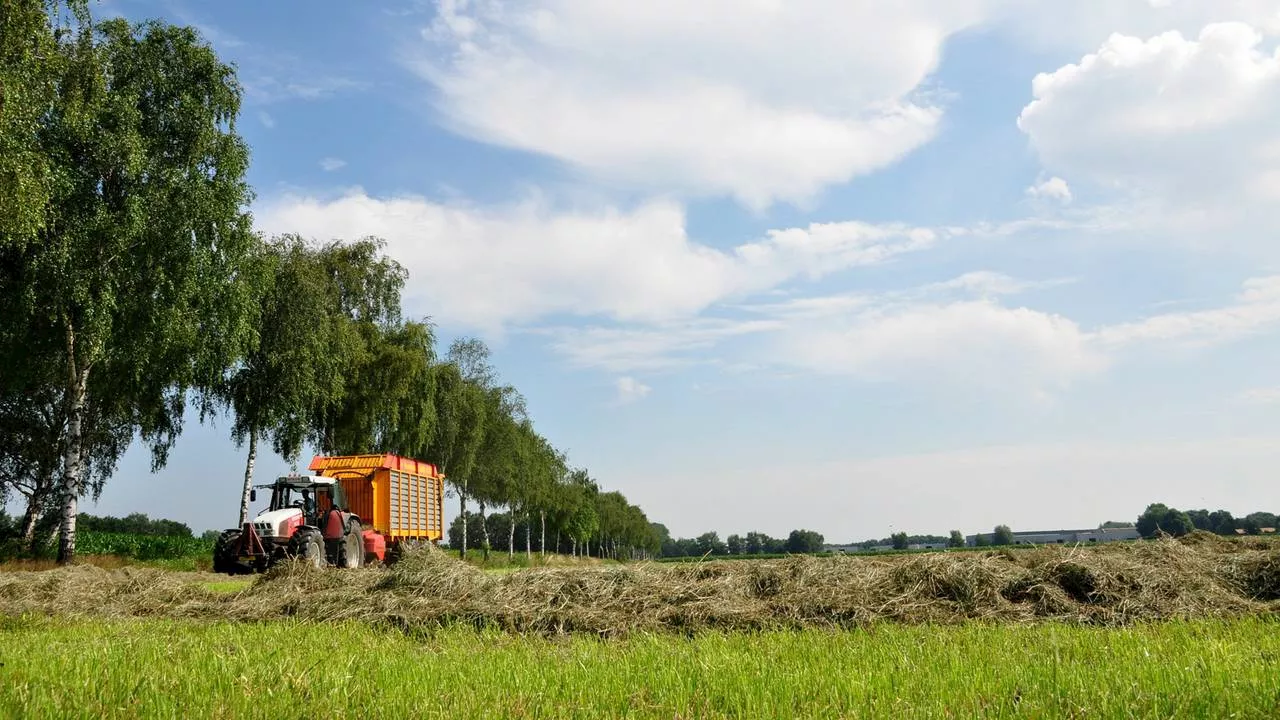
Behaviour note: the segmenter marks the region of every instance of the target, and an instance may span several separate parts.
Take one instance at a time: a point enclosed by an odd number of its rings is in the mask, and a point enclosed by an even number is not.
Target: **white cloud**
[[[258,116],[261,123],[268,129],[273,129],[276,125],[274,118],[268,113],[264,111],[259,111]]]
[[[1072,193],[1066,181],[1056,176],[1027,188],[1026,192],[1030,197],[1038,199],[1050,199],[1064,203],[1070,203],[1072,199]]]
[[[1252,388],[1241,393],[1237,396],[1237,400],[1243,404],[1252,405],[1271,405],[1280,404],[1280,386]]]
[[[242,78],[246,98],[261,104],[269,104],[293,100],[313,101],[327,99],[343,93],[369,88],[369,83],[340,76],[313,75],[309,71],[277,67],[273,68],[271,61],[259,60],[254,64],[261,72],[245,74]]]
[[[1231,302],[1213,309],[1158,314],[1141,320],[1088,328],[1065,316],[1028,307],[1001,304],[999,297],[1060,284],[1068,280],[1020,281],[998,273],[974,272],[950,280],[899,291],[794,298],[781,302],[742,306],[758,319],[746,321],[704,319],[661,326],[564,328],[544,331],[556,337],[551,347],[578,367],[595,367],[617,372],[666,370],[698,363],[796,369],[812,373],[848,376],[871,382],[891,381],[1046,398],[1145,350],[1160,352],[1172,347],[1204,347],[1270,331],[1280,324],[1280,276],[1249,279]]]
[[[873,380],[919,378],[969,386],[1010,388],[1038,393],[1064,388],[1075,379],[1104,369],[1124,358],[1127,351],[1147,348],[1204,347],[1274,330],[1280,323],[1280,275],[1248,279],[1231,303],[1207,310],[1158,314],[1138,321],[1106,325],[1091,330],[1066,317],[1023,307],[1005,307],[983,292],[988,299],[941,303],[917,298],[947,286],[981,290],[985,284],[1011,292],[1031,286],[994,273],[972,273],[948,282],[925,286],[922,291],[863,296],[857,304],[847,295],[825,304],[813,298],[802,301],[806,314],[787,313],[785,304],[774,316],[788,319],[786,327],[771,340],[773,362],[818,372],[849,375]],[[831,312],[814,312],[813,308],[825,308]]]
[[[1159,314],[1139,321],[1118,324],[1102,329],[1097,335],[1103,344],[1117,346],[1158,342],[1197,346],[1204,346],[1238,339],[1253,334],[1270,331],[1280,322],[1280,275],[1247,279],[1232,305],[1206,310]]]
[[[716,362],[712,353],[721,343],[737,338],[752,336],[779,330],[784,327],[781,322],[773,320],[735,321],[720,319],[698,319],[652,326],[553,328],[531,331],[552,337],[551,348],[564,356],[573,366],[605,369],[612,372],[661,371],[702,363]]]
[[[1073,0],[1069,3],[1058,0],[1005,0],[992,4],[991,22],[1006,29],[1013,38],[1039,50],[1053,49],[1080,51],[1094,48],[1108,36],[1115,33],[1144,37],[1175,30],[1184,34],[1195,34],[1208,23],[1233,21],[1249,24],[1271,34],[1280,33],[1280,6],[1273,0]]]
[[[898,0],[794,1],[660,0],[622,5],[564,0],[437,0],[433,19],[404,51],[406,63],[433,85],[435,102],[451,129],[482,141],[548,155],[600,178],[681,193],[730,195],[754,209],[779,201],[805,203],[825,188],[888,166],[935,137],[945,106],[946,89],[930,87],[946,42],[960,31],[992,28],[1029,47],[1085,52],[1115,32],[1141,37],[1171,29],[1195,33],[1207,22],[1230,20],[1280,30],[1280,13],[1274,0],[1077,0]]]
[[[629,376],[620,377],[616,382],[617,398],[617,403],[624,404],[634,402],[647,396],[651,391],[651,387]]]
[[[344,167],[347,165],[346,161],[338,158],[330,157],[325,157],[319,163],[320,167],[327,172],[335,171]]]
[[[1145,39],[1115,33],[1097,51],[1055,71],[1038,75],[1033,82],[1034,100],[1022,110],[1018,123],[1047,167],[1073,181],[1086,180],[1140,197],[1154,198],[1174,207],[1189,205],[1211,213],[1235,213],[1250,202],[1274,203],[1280,196],[1280,98],[1280,53],[1255,29],[1241,22],[1207,25],[1193,38],[1173,31]]]
[[[943,304],[929,303],[891,304],[859,311],[849,316],[794,323],[770,342],[773,363],[798,367],[814,372],[854,376],[869,380],[902,380],[1038,394],[1060,389],[1079,376],[1105,368],[1106,358],[1090,346],[1087,334],[1071,319],[1026,308],[1009,308],[988,300],[969,300]]]
[[[892,224],[878,225],[856,222],[826,223],[775,231],[726,251],[691,241],[686,235],[684,208],[671,202],[653,201],[627,212],[610,208],[592,212],[555,212],[536,199],[498,209],[442,204],[415,197],[376,199],[356,190],[332,200],[292,196],[281,198],[254,210],[259,227],[269,232],[295,232],[322,239],[359,237],[372,234],[387,239],[390,253],[407,266],[412,276],[405,296],[440,322],[497,330],[507,323],[528,321],[556,314],[601,315],[624,321],[667,322],[691,318],[717,302],[745,297],[797,278],[816,279],[843,269],[886,262],[895,256],[928,248],[947,233]]]
[[[937,66],[946,37],[979,21],[985,0],[867,2],[703,0],[695,5],[674,0],[624,4],[518,0],[510,3],[445,1],[409,63],[438,90],[442,112],[456,130],[485,141],[546,154],[610,179],[697,193],[728,194],[757,209],[778,200],[804,202],[824,187],[889,165],[934,137],[941,111],[938,103],[918,91]]]

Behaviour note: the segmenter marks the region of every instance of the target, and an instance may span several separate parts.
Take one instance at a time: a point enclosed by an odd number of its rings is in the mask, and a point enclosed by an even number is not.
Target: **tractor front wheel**
[[[299,529],[290,542],[290,555],[303,561],[317,568],[323,568],[325,564],[324,547],[318,532],[303,529]]]
[[[344,537],[339,559],[340,566],[348,568],[358,568],[364,564],[364,545],[360,523],[353,520],[347,525],[347,532]]]
[[[242,530],[232,529],[222,532],[215,542],[213,552],[213,569],[214,573],[235,574],[243,571],[243,567],[239,562],[237,550]]]

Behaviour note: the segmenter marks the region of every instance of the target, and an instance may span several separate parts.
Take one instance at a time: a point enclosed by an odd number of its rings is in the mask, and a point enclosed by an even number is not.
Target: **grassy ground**
[[[1164,623],[1119,629],[971,624],[949,627],[882,625],[863,631],[800,631],[696,635],[691,639],[665,633],[605,641],[582,637],[554,640],[456,628],[414,636],[355,623],[305,624],[287,621],[247,624],[146,620],[84,621],[0,618],[0,715],[31,717],[238,717],[597,718],[1084,717],[1271,718],[1280,703],[1280,622],[1261,618]]]
[[[109,570],[130,567],[149,568],[182,572],[210,572],[212,565],[211,558],[200,556],[192,556],[143,560],[115,555],[91,555],[85,554],[76,556],[74,564],[91,566]],[[47,558],[35,559],[23,559],[0,560],[0,573],[7,572],[42,571],[60,568],[56,560]]]

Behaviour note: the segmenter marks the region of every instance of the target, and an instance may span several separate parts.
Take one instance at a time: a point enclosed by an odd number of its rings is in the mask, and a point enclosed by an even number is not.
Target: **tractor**
[[[328,565],[355,569],[366,563],[366,540],[360,517],[351,512],[342,484],[333,477],[292,474],[277,478],[273,483],[251,487],[250,500],[255,502],[258,489],[271,490],[270,506],[240,528],[226,529],[216,540],[213,555],[213,572],[232,574],[263,571],[281,560],[300,558],[318,568]]]

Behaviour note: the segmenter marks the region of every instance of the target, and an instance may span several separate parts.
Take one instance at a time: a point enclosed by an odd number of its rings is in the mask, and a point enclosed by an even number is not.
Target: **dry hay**
[[[133,568],[110,570],[84,566],[0,576],[0,614],[36,613],[78,617],[175,617],[249,621],[274,618],[297,618],[321,621],[348,619],[390,625],[410,631],[458,622],[525,632],[619,634],[640,630],[689,632],[713,628],[847,627],[877,622],[948,623],[970,620],[1009,622],[1057,621],[1111,626],[1149,620],[1236,616],[1280,611],[1280,544],[1257,544],[1196,534],[1186,538],[1087,548],[1052,546],[1033,550],[936,553],[885,557],[797,557],[780,560],[544,567],[493,576],[431,549],[410,553],[396,565],[355,570],[318,570],[297,564],[281,564],[238,593],[215,592],[204,585],[215,576]]]

